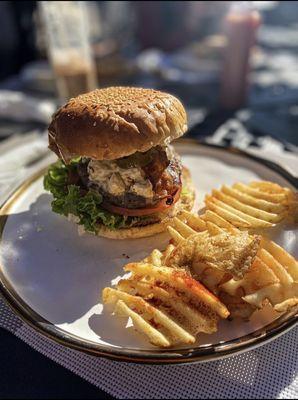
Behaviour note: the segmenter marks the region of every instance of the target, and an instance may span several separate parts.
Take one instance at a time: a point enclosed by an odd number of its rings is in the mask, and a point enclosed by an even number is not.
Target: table
[[[170,87],[166,84],[161,85],[160,89],[174,91],[186,102],[190,110],[199,116],[194,122],[194,124],[200,120],[198,125],[191,130],[190,134],[201,139],[209,135],[229,119],[236,118],[243,126],[257,137],[264,135],[272,135],[277,139],[287,142],[285,146],[293,149],[292,144],[298,145],[297,127],[298,123],[298,110],[297,106],[298,92],[297,74],[292,70],[288,71],[285,69],[293,67],[293,61],[297,60],[298,48],[296,42],[287,48],[285,58],[284,44],[278,42],[287,34],[284,26],[283,35],[273,35],[269,26],[262,31],[261,39],[266,56],[263,60],[254,78],[255,82],[251,95],[249,108],[237,114],[226,112],[210,112],[216,104],[205,104],[206,96],[200,96],[196,88]],[[10,333],[0,329],[0,374],[1,378],[0,393],[0,398],[14,398],[18,397],[33,398],[100,398],[107,399],[111,397],[32,349]],[[9,86],[19,90],[16,78]],[[293,33],[290,27],[288,33],[290,38]],[[274,84],[267,84],[271,79]],[[206,115],[206,106],[209,110]],[[209,93],[214,93],[213,88]],[[24,129],[19,125],[20,130]]]

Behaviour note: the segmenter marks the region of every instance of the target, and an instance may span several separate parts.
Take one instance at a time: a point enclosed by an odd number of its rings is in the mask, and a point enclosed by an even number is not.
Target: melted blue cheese
[[[101,161],[91,160],[88,165],[88,172],[90,181],[94,183],[110,194],[116,196],[120,196],[127,192],[147,198],[152,199],[154,194],[151,182],[145,178],[144,173],[141,168],[133,167],[124,169],[118,166],[116,162],[112,161]]]

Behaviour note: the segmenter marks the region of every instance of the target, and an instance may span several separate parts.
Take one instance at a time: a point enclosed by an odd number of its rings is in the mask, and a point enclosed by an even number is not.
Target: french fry
[[[290,274],[294,281],[298,281],[298,261],[281,247],[274,242],[269,240],[263,239],[261,243],[261,246],[271,254],[288,272]]]
[[[198,334],[199,332],[210,333],[216,332],[217,328],[217,319],[212,315],[206,315],[195,308],[191,304],[186,302],[184,298],[178,295],[175,290],[169,287],[165,289],[153,284],[149,284],[146,282],[133,279],[121,280],[116,288],[126,292],[135,294],[147,300],[158,304],[158,308],[164,310],[179,323],[184,328],[189,332],[194,335]]]
[[[298,285],[289,272],[290,270],[295,277],[297,274],[298,266],[296,260],[282,248],[271,241],[264,239],[261,241],[263,247],[259,250],[258,256],[253,265],[244,278],[240,281],[236,281],[232,279],[223,284],[220,288],[231,295],[235,295],[240,288],[243,294],[242,299],[260,309],[267,300],[275,309],[280,311],[285,309],[285,304],[288,308],[292,305],[296,305],[296,300],[298,297]],[[284,306],[279,306],[279,304],[284,304]]]
[[[158,249],[154,249],[150,255],[144,259],[144,261],[152,264],[157,266],[161,266],[161,259],[163,255]]]
[[[282,204],[286,202],[288,197],[286,193],[271,193],[267,191],[263,191],[258,188],[254,187],[256,185],[254,184],[246,185],[241,183],[237,183],[232,186],[232,187],[239,190],[241,192],[246,193],[257,199],[261,199],[275,203]]]
[[[275,305],[274,308],[277,312],[283,313],[291,310],[296,308],[296,312],[297,311],[298,299],[298,297],[293,297],[289,299]]]
[[[168,339],[141,316],[136,312],[129,308],[123,300],[119,300],[116,304],[114,311],[116,315],[125,316],[130,317],[137,331],[144,334],[148,337],[150,343],[159,347],[168,347],[171,345]]]
[[[116,298],[124,303],[126,307],[122,305],[121,310],[133,319],[131,320],[137,324],[136,328],[142,333],[148,336],[149,339],[152,344],[162,347],[168,347],[171,345],[181,343],[190,344],[195,342],[195,338],[181,327],[172,319],[166,314],[150,304],[140,297],[131,295],[116,289],[108,288],[104,289],[103,299],[107,299],[110,294],[112,293],[113,298]]]
[[[224,291],[232,296],[240,295],[242,297],[246,295],[246,294],[250,294],[264,287],[279,283],[278,279],[273,272],[261,259],[257,257],[252,266],[243,279],[241,280],[230,279],[230,280],[221,285],[220,289]],[[240,293],[238,292],[240,288]]]
[[[286,268],[282,265],[274,258],[272,254],[267,251],[266,249],[262,248],[259,252],[259,256],[262,261],[268,266],[269,266],[276,276],[281,284],[285,285],[289,285],[293,284],[294,281],[290,274],[287,272]]]
[[[185,220],[190,227],[197,232],[206,230],[206,224],[203,219],[199,217],[199,216],[188,211],[184,211],[179,215],[179,219],[184,220]]]
[[[219,270],[219,259],[217,255],[217,263],[196,262],[194,267],[194,259],[196,250],[186,243],[193,242],[197,236],[193,235],[188,238],[181,239],[167,259],[166,265],[176,267],[187,265],[191,265],[190,271],[192,275],[206,286],[210,290],[221,298],[225,295],[226,303],[232,317],[242,314],[246,316],[254,309],[259,308],[269,302],[275,309],[282,310],[294,304],[298,295],[295,291],[295,284],[298,280],[298,265],[296,259],[275,243],[262,237],[257,256],[251,266],[241,279]],[[224,218],[211,210],[207,210],[203,216],[191,218],[188,214],[183,219],[189,221],[198,219],[205,222],[204,226],[200,225],[198,229],[200,233],[205,235],[203,241],[208,242],[208,237],[219,235],[223,230],[228,231],[230,235],[237,237],[239,230]],[[276,194],[283,194],[280,198],[286,201],[288,194],[281,188],[268,195],[276,201]],[[263,205],[268,206],[268,201],[262,199]],[[243,302],[250,304],[251,308],[243,306]],[[271,187],[266,183],[267,194]],[[277,202],[270,205],[279,206]],[[273,210],[284,210],[284,207]],[[207,254],[206,248],[202,253]],[[237,304],[240,308],[237,312]]]
[[[243,296],[243,299],[250,304],[254,305],[259,308],[262,308],[263,302],[267,300],[277,311],[283,309],[283,304],[288,306],[293,305],[294,306],[298,304],[298,295],[297,297],[298,289],[298,284],[296,283],[290,286],[286,287],[278,283],[273,285],[267,286],[259,290],[245,296]]]
[[[242,218],[234,212],[232,208],[228,209],[227,208],[224,204],[218,201],[214,201],[210,196],[206,196],[205,201],[207,209],[212,211],[233,225],[238,228],[243,228],[247,229],[251,227],[251,225],[249,222]]]
[[[261,228],[268,228],[273,226],[273,223],[266,220],[265,217],[258,218],[249,214],[242,207],[242,210],[236,208],[228,203],[224,202],[213,196],[207,196],[205,201],[208,209],[212,203],[211,210],[213,206],[214,209],[221,215],[234,225],[240,228],[250,228],[254,229]]]
[[[172,226],[168,226],[167,228],[168,232],[172,238],[172,239],[176,245],[183,241],[184,239],[184,237],[177,231]]]
[[[193,279],[183,270],[173,270],[172,268],[164,267],[157,268],[151,264],[137,263],[131,263],[124,266],[124,271],[131,272],[135,275],[144,277],[149,276],[177,290],[182,292],[185,296],[195,302],[201,302],[218,314],[221,318],[228,318],[229,313],[225,306],[211,293],[201,284]]]
[[[136,329],[148,337],[151,343],[160,347],[169,347],[178,344],[194,343],[196,335],[201,332],[212,333],[216,331],[219,318],[236,317],[249,319],[256,310],[268,304],[278,312],[295,311],[298,307],[298,265],[297,260],[275,243],[259,235],[253,235],[248,231],[261,228],[270,228],[297,211],[297,196],[291,190],[269,182],[261,181],[248,184],[237,183],[230,187],[225,185],[205,197],[206,209],[204,214],[199,216],[186,211],[180,213],[167,228],[172,240],[163,252],[156,249],[142,261],[128,264],[123,269],[131,273],[130,277],[119,282],[116,289],[105,288],[103,292],[103,301],[114,305],[116,313],[131,318]]]
[[[207,210],[203,216],[201,217],[204,221],[209,222],[211,222],[219,227],[224,229],[231,233],[237,233],[238,231],[238,229],[236,228],[230,223],[219,215],[213,212],[214,211]]]
[[[248,205],[240,201],[229,195],[224,194],[220,191],[214,189],[211,194],[216,198],[220,200],[224,203],[241,212],[246,215],[274,224],[280,222],[283,218],[283,213],[279,214],[271,213],[262,209]]]
[[[198,233],[193,229],[191,228],[186,224],[182,221],[176,217],[173,220],[175,228],[180,234],[184,238],[186,238],[192,235]]]
[[[282,204],[260,199],[241,191],[236,189],[233,187],[229,187],[225,185],[223,185],[221,189],[223,193],[232,197],[243,203],[256,208],[261,208],[261,209],[270,213],[282,213],[285,211],[286,207]]]
[[[172,268],[156,266],[143,261],[138,263],[131,263],[125,266],[125,271],[133,272],[128,279],[120,280],[116,288],[105,288],[102,295],[104,303],[115,304],[114,313],[130,317],[136,329],[148,337],[149,341],[153,344],[160,347],[168,347],[179,344],[190,344],[195,341],[195,337],[199,332],[210,333],[217,331],[218,318],[227,318],[229,313],[225,306],[210,292],[183,270],[178,271]],[[158,256],[160,261],[160,254],[155,252]]]
[[[170,257],[172,253],[175,248],[176,247],[172,244],[169,244],[166,248],[163,254],[162,259],[162,265],[167,265],[167,261],[169,257]]]
[[[208,221],[207,220],[206,225],[207,229],[210,235],[215,236],[224,232],[224,230],[217,225],[212,222]]]
[[[297,196],[290,189],[282,187],[271,182],[259,181],[261,182],[253,182],[248,185],[241,183],[236,183],[231,187],[224,185],[218,190],[212,190],[212,195],[207,195],[205,199],[207,210],[211,211],[227,221],[236,227],[242,229],[248,229],[269,228],[279,223],[286,218],[295,217],[298,213],[298,203]]]

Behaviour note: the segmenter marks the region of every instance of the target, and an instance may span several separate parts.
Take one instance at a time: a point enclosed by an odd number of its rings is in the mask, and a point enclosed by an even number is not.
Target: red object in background
[[[256,35],[257,30],[261,22],[261,18],[259,13],[243,3],[231,8],[225,19],[225,30],[227,37],[227,45],[224,56],[222,76],[221,79],[220,102],[222,107],[226,109],[236,109],[244,105],[247,98],[249,66],[249,60],[251,49],[255,43]]]

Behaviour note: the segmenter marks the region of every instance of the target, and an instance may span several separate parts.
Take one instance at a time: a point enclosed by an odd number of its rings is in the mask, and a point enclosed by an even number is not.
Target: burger
[[[188,170],[182,166],[180,158],[171,145],[171,141],[183,135],[187,128],[186,112],[180,101],[172,95],[155,90],[139,88],[121,87],[112,87],[103,89],[98,89],[71,99],[55,113],[48,129],[49,147],[60,159],[49,168],[44,178],[44,188],[53,194],[52,208],[54,212],[68,217],[79,225],[79,232],[87,231],[97,235],[115,239],[138,238],[152,235],[164,231],[172,218],[183,210],[191,210],[194,200],[194,191]]]

